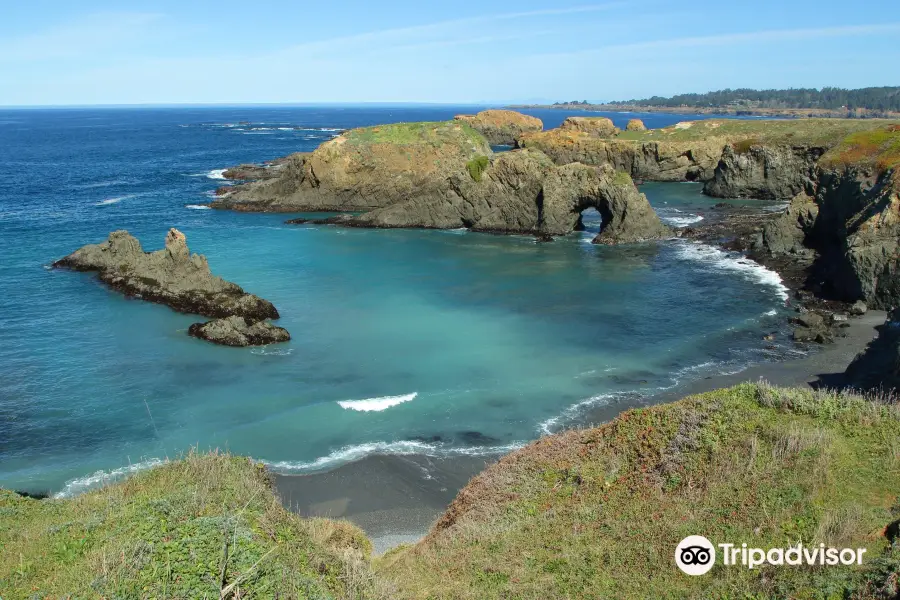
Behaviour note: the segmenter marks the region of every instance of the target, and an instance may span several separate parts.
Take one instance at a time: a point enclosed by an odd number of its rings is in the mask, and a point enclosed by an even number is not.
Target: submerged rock
[[[171,228],[167,235],[164,248],[153,252],[144,252],[139,241],[126,231],[113,231],[106,242],[85,246],[54,263],[53,267],[97,272],[101,281],[125,295],[169,306],[177,311],[217,318],[236,316],[252,322],[279,318],[278,312],[270,302],[252,294],[247,293],[239,286],[212,274],[204,255],[190,254],[184,234]]]
[[[240,316],[232,316],[201,323],[191,324],[188,331],[189,335],[215,343],[223,345],[239,347],[267,345],[272,343],[285,342],[291,339],[290,333],[285,329],[274,325],[267,321],[252,321]]]
[[[517,141],[523,134],[531,132],[539,132],[544,128],[541,119],[514,111],[493,109],[479,112],[475,115],[457,115],[455,119],[466,123],[479,132],[493,145],[516,145]]]

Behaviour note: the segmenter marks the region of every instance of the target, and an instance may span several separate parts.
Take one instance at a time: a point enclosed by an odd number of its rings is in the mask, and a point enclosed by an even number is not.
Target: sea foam
[[[342,408],[356,411],[369,412],[379,412],[400,404],[406,402],[413,400],[417,395],[417,391],[409,394],[394,396],[388,396],[359,400],[337,401]]]
[[[196,210],[209,210],[212,208],[211,207],[207,205],[193,204],[188,204],[190,205],[185,205],[185,208]]]
[[[448,447],[441,444],[412,440],[388,442],[373,442],[355,445],[345,446],[315,460],[306,462],[281,461],[277,462],[260,461],[276,472],[287,473],[298,473],[320,472],[335,468],[341,465],[357,461],[371,455],[377,454],[398,455],[419,455],[437,458],[455,456],[485,456],[503,454],[516,450],[524,446],[526,442],[513,442],[509,444],[496,446]]]
[[[227,169],[215,169],[206,173],[205,176],[210,179],[219,180],[224,180],[227,178],[223,175]]]
[[[709,269],[736,273],[752,281],[773,288],[782,300],[788,300],[788,288],[784,285],[780,276],[774,271],[768,269],[762,265],[736,252],[727,252],[700,242],[678,241],[677,255],[680,259],[694,261]]]

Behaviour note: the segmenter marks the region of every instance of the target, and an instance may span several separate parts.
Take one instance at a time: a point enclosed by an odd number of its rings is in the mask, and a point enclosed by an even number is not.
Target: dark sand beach
[[[374,455],[327,472],[305,475],[276,475],[276,486],[284,504],[304,516],[323,516],[348,519],[361,527],[373,541],[377,554],[403,543],[411,543],[421,538],[469,479],[499,457],[455,457],[438,459],[422,456]],[[876,327],[884,323],[887,314],[882,311],[870,311],[863,316],[851,318],[843,331],[845,335],[832,344],[813,348],[810,353],[797,359],[754,366],[738,373],[692,381],[636,403],[620,402],[599,407],[587,413],[581,424],[601,424],[629,408],[673,401],[686,396],[749,381],[765,380],[779,386],[820,385],[826,387],[841,386],[843,372],[851,361],[877,334]]]

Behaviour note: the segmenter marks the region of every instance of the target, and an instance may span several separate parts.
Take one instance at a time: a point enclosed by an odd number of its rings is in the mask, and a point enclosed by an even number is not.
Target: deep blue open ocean
[[[596,212],[586,218],[590,229],[543,245],[526,236],[498,236],[460,231],[372,230],[284,225],[288,215],[230,213],[205,208],[226,167],[312,149],[345,128],[389,122],[445,119],[478,107],[289,107],[0,110],[0,487],[68,494],[189,449],[219,447],[260,459],[287,473],[327,469],[375,451],[439,455],[495,453],[572,424],[591,406],[654,393],[681,383],[782,356],[789,348],[767,349],[761,334],[782,327],[786,296],[777,276],[754,264],[708,246],[680,240],[620,247],[593,246],[589,242],[598,227]],[[191,250],[207,255],[213,272],[275,303],[294,339],[288,344],[252,349],[218,347],[185,335],[188,325],[201,319],[162,306],[124,298],[100,285],[92,274],[50,270],[47,265],[84,244],[100,242],[114,229],[128,229],[150,250],[160,248],[170,226],[185,232]],[[695,184],[647,184],[641,188],[666,221],[676,226],[698,221],[717,200],[703,197]],[[552,128],[571,112],[530,110]],[[643,114],[648,127],[664,126],[688,117]],[[611,115],[619,127],[633,115]]]

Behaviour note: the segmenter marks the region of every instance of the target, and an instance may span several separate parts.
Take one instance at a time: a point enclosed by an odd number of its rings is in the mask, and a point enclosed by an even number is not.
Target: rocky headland
[[[218,208],[252,211],[363,213],[320,219],[294,219],[293,223],[315,222],[357,227],[392,228],[460,228],[499,233],[525,233],[543,236],[563,235],[578,227],[581,210],[594,206],[603,216],[603,228],[595,241],[599,243],[626,243],[671,236],[671,231],[661,223],[644,196],[638,192],[629,176],[604,165],[556,164],[540,150],[522,149],[494,154],[484,136],[464,122],[457,120],[448,122],[397,124],[351,130],[324,144],[312,153],[291,155],[275,175],[227,189],[211,206]]]
[[[239,286],[212,274],[205,256],[190,253],[184,234],[173,228],[167,234],[164,248],[153,252],[144,252],[139,241],[126,231],[114,231],[104,243],[87,245],[54,263],[53,267],[84,271],[97,272],[100,280],[111,288],[127,296],[165,305],[179,312],[201,315],[219,320],[231,317],[240,319],[242,324],[228,320],[230,329],[245,330],[244,340],[249,343],[237,344],[219,341],[240,339],[233,335],[220,334],[223,328],[214,321],[206,324],[194,324],[199,333],[210,332],[196,337],[230,345],[245,345],[282,340],[283,335],[262,321],[279,318],[279,313],[271,302],[246,292]]]

